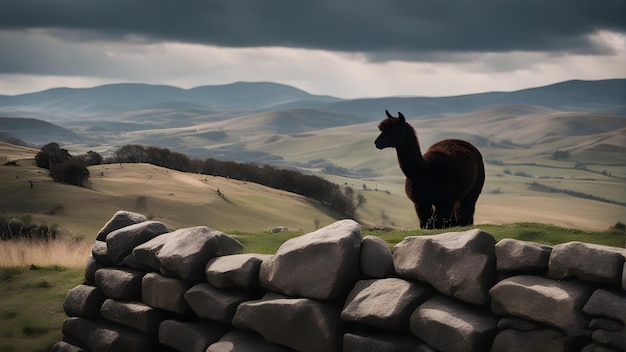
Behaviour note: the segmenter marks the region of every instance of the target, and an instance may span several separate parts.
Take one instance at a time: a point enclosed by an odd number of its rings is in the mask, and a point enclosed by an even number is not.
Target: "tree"
[[[55,142],[44,145],[37,154],[35,158],[37,166],[46,169],[50,169],[51,165],[58,164],[68,160],[72,157],[66,149],[63,149]]]
[[[75,159],[71,159],[62,163],[54,164],[50,169],[50,175],[55,181],[68,183],[69,184],[86,187],[88,185],[89,171],[81,160]]]

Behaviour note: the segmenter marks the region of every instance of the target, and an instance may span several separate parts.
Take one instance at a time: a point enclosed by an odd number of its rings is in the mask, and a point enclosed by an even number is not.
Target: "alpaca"
[[[472,225],[477,200],[482,190],[485,178],[484,166],[481,153],[470,143],[462,140],[452,139],[443,140],[432,145],[423,156],[421,152],[418,139],[412,126],[407,123],[402,113],[396,118],[386,110],[387,118],[382,121],[378,127],[381,133],[375,141],[375,146],[379,149],[390,147],[395,148],[400,168],[406,177],[405,186],[405,191],[408,197],[414,204],[421,228],[432,229]]]

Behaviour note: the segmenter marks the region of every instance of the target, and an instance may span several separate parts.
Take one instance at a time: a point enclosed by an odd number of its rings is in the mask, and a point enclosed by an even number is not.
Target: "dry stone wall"
[[[244,253],[244,247],[234,238],[206,227],[195,227],[169,231],[165,225],[132,212],[119,211],[101,228],[85,271],[85,283],[69,291],[63,303],[67,318],[63,326],[63,339],[53,347],[53,351],[320,351],[586,351],[622,351],[626,349],[625,250],[576,242],[549,247],[535,243],[509,239],[496,242],[492,236],[478,229],[430,236],[408,237],[391,249],[380,237],[362,236],[359,224],[350,220],[342,220],[316,231],[288,240],[272,255]]]

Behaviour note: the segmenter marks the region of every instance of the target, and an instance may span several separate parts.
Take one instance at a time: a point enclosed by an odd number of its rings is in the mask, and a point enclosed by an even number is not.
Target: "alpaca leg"
[[[429,229],[434,228],[433,217],[433,212],[432,205],[421,205],[415,204],[415,207],[418,218],[420,224],[420,228],[425,229]]]
[[[434,228],[439,229],[447,228],[457,226],[457,222],[455,218],[453,210],[454,206],[450,204],[440,204],[435,206],[434,224]]]
[[[475,205],[478,197],[470,197],[468,196],[460,201],[455,208],[455,214],[457,219],[460,226],[468,226],[473,225],[475,209]]]

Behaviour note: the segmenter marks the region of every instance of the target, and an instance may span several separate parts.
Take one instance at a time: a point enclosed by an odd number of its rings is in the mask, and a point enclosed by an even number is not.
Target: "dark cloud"
[[[80,33],[80,37],[66,38],[70,40],[110,39],[119,40],[131,37],[154,41],[180,41],[234,47],[283,46],[341,51],[356,51],[370,54],[373,60],[413,58],[434,53],[532,51],[567,52],[590,54],[606,54],[608,49],[593,42],[589,36],[600,30],[626,32],[626,3],[622,0],[484,0],[478,1],[456,0],[448,1],[428,0],[187,0],[1,0],[0,5],[0,29],[11,30],[42,29],[63,29],[58,33]]]

